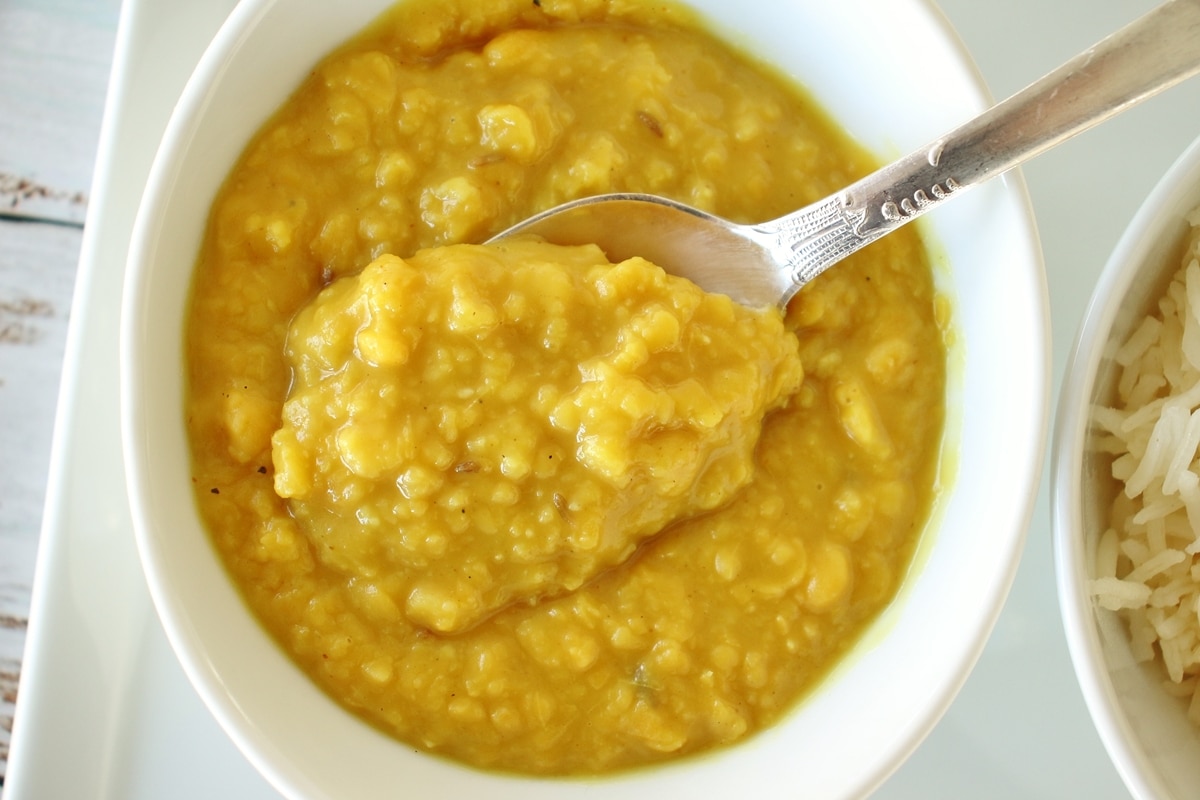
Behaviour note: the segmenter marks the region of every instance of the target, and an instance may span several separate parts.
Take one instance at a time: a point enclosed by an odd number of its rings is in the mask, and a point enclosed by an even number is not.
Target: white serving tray
[[[118,317],[125,256],[137,204],[160,135],[188,74],[236,0],[125,0],[69,334],[26,654],[4,800],[96,799],[278,798],[225,737],[184,678],[154,614],[135,550],[127,508],[118,427]],[[879,798],[992,798],[1128,800],[1128,795],[1107,758],[1087,716],[1071,668],[1059,622],[1049,539],[1048,489],[1044,478],[1028,543],[1011,597],[979,664],[944,719],[903,768],[875,796]],[[1066,290],[1052,278],[1056,316],[1055,354],[1066,353],[1082,305],[1103,262],[1102,256],[1072,271]],[[968,20],[995,6],[964,0],[944,0],[952,21]],[[1056,64],[1052,58],[1020,71],[1030,79]],[[1044,6],[1041,0],[1013,0],[1030,14]],[[1069,213],[1050,201],[1049,215]]]

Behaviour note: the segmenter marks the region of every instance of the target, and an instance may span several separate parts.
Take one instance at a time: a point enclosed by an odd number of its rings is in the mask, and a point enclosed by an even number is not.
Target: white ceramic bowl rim
[[[294,0],[242,0],[205,55],[175,109],[152,169],[133,234],[123,310],[121,353],[122,430],[134,530],[155,607],[188,678],[229,736],[275,787],[290,797],[366,797],[382,784],[431,795],[486,792],[495,797],[567,797],[611,790],[629,798],[654,798],[665,792],[692,797],[804,792],[823,797],[861,797],[882,782],[921,741],[949,705],[983,648],[1015,575],[1038,485],[1048,411],[1049,342],[1048,301],[1034,224],[1018,173],[976,189],[921,221],[956,314],[947,456],[958,475],[936,512],[942,525],[894,603],[800,712],[741,746],[662,767],[595,781],[540,781],[481,773],[408,751],[340,710],[289,662],[246,613],[191,509],[183,403],[182,336],[163,335],[179,329],[207,209],[224,175],[268,110],[280,102],[320,55],[375,17],[385,0],[359,0],[315,6]],[[849,0],[831,4],[754,3],[735,6],[716,0],[693,0],[736,44],[754,43],[756,51],[811,87],[816,99],[872,152],[891,159],[924,144],[988,105],[988,94],[955,34],[930,1]],[[797,26],[779,25],[780,8],[804,15],[805,47],[796,47]],[[253,120],[244,109],[263,109]]]
[[[1056,413],[1052,460],[1054,553],[1060,606],[1069,652],[1089,712],[1107,752],[1130,791],[1139,798],[1187,797],[1178,792],[1179,776],[1164,774],[1163,747],[1147,748],[1144,728],[1134,724],[1132,703],[1147,702],[1131,664],[1121,666],[1128,676],[1118,688],[1108,658],[1122,655],[1104,642],[1097,616],[1098,608],[1088,589],[1088,537],[1099,533],[1089,530],[1085,510],[1085,463],[1090,407],[1094,399],[1111,329],[1122,313],[1135,313],[1145,305],[1129,297],[1159,284],[1147,274],[1164,276],[1178,267],[1167,260],[1172,242],[1179,242],[1185,226],[1184,214],[1200,204],[1200,141],[1198,137],[1166,172],[1132,218],[1107,261],[1087,306],[1067,364]],[[1200,765],[1192,771],[1192,792],[1199,785]]]

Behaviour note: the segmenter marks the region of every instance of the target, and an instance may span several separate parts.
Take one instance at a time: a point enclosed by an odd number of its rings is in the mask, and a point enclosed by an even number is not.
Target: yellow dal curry
[[[725,505],[752,478],[754,452],[765,411],[782,405],[803,379],[796,339],[785,331],[780,313],[753,312],[636,258],[613,266],[598,247],[562,248],[539,241],[517,241],[491,247],[456,245],[422,251],[407,261],[389,255],[327,289],[292,322],[287,348],[295,377],[274,443],[275,487],[329,566],[376,587],[384,623],[401,618],[440,633],[461,633],[505,605],[561,595],[631,557],[638,543],[678,520]]]
[[[737,220],[762,220],[819,199],[871,166],[794,87],[710,37],[686,12],[660,2],[409,0],[322,63],[252,142],[216,200],[198,265],[187,332],[188,416],[198,503],[222,556],[256,614],[300,666],[341,703],[407,743],[479,766],[540,774],[596,773],[659,761],[733,742],[774,722],[823,676],[896,592],[933,499],[943,418],[945,312],[916,233],[901,230],[806,287],[786,311],[752,311],[701,291],[639,259],[613,265],[595,247],[561,248],[530,240],[489,247],[470,245],[538,210],[584,194],[628,190],[665,194]]]

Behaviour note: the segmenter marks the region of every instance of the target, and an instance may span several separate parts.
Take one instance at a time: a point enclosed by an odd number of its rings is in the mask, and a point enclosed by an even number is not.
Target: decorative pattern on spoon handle
[[[837,262],[864,246],[867,242],[857,231],[865,216],[862,212],[852,213],[841,196],[834,196],[781,219],[760,227],[760,231],[773,237],[777,258],[786,265],[791,282],[796,285],[803,285]]]
[[[790,280],[802,286],[839,261],[953,196],[962,187],[956,179],[936,174],[938,147],[929,149],[928,163],[913,166],[910,157],[834,196],[760,228],[774,237],[777,253],[788,266]]]

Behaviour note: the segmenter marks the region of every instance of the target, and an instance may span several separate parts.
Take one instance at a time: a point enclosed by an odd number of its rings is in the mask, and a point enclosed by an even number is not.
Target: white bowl
[[[1071,657],[1090,714],[1107,751],[1130,791],[1138,798],[1191,798],[1200,793],[1200,730],[1186,718],[1186,707],[1163,691],[1161,665],[1135,663],[1124,623],[1098,606],[1087,590],[1097,541],[1108,525],[1107,465],[1089,454],[1089,419],[1092,406],[1111,401],[1116,374],[1112,358],[1113,344],[1123,342],[1152,306],[1179,265],[1175,252],[1187,230],[1185,215],[1200,204],[1200,138],[1171,167],[1134,216],[1105,265],[1082,322],[1065,375],[1056,416],[1053,461],[1054,544],[1061,611]]]
[[[196,690],[228,734],[269,781],[289,797],[369,798],[401,786],[414,796],[564,798],[611,792],[626,798],[804,795],[833,798],[865,795],[885,779],[923,739],[947,707],[980,654],[1012,582],[1036,492],[1048,417],[1048,304],[1037,239],[1022,181],[1014,175],[982,186],[922,220],[942,289],[952,300],[955,318],[949,386],[945,459],[956,473],[897,598],[814,694],[776,726],[740,745],[702,757],[600,780],[536,780],[479,772],[411,751],[339,709],[290,663],[246,612],[194,512],[184,427],[181,328],[191,271],[211,200],[247,140],[318,58],[378,14],[387,0],[312,3],[301,0],[243,0],[206,53],[172,117],[151,174],[132,240],[122,333],[122,419],[133,520],[150,591],[171,644]],[[807,85],[830,113],[879,158],[894,158],[925,144],[986,107],[990,100],[961,44],[934,6],[921,0],[727,3],[722,0],[693,0],[735,43],[747,47]]]

